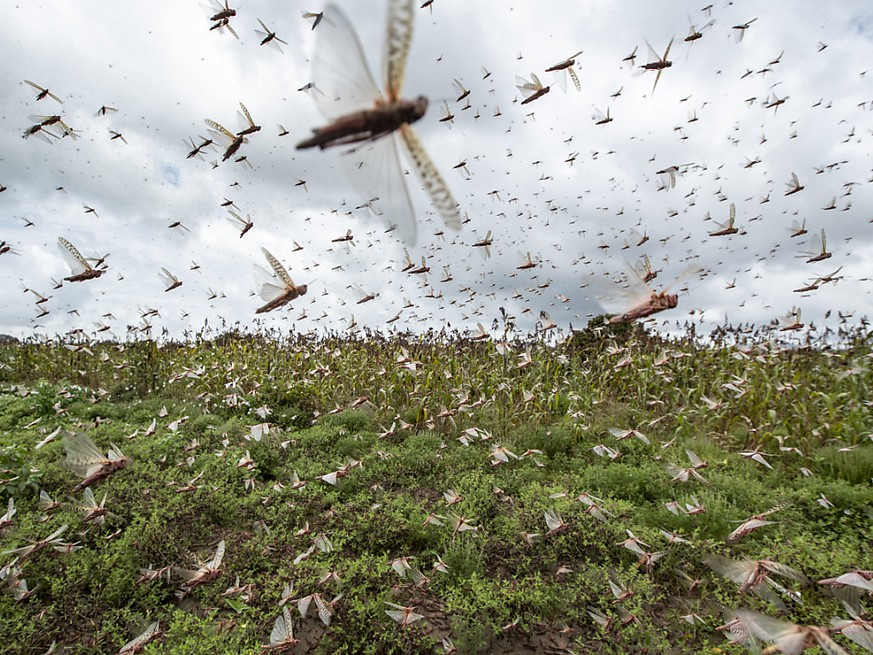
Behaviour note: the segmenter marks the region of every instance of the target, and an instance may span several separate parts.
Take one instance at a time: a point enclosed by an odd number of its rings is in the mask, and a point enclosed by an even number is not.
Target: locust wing
[[[292,290],[296,288],[299,296],[306,292],[305,286],[297,287],[294,283],[284,266],[266,249],[262,247],[262,252],[276,275],[271,274],[258,265],[254,266],[259,289],[259,294],[264,301],[270,303],[288,294]],[[276,283],[281,281],[281,284]]]
[[[289,287],[295,286],[287,270],[269,251],[262,247],[261,250],[267,260],[278,278],[284,282]]]
[[[287,288],[276,284],[277,279],[263,268],[255,264],[256,277],[258,278],[258,294],[265,302],[269,303],[279,298],[287,292]]]
[[[218,543],[215,554],[211,561],[209,562],[208,567],[211,570],[215,570],[219,568],[223,559],[225,552],[225,542],[226,541],[222,540]]]
[[[414,18],[414,5],[412,0],[389,0],[387,31],[383,61],[384,68],[383,73],[387,93],[390,100],[397,100],[403,85],[407,61],[413,32]]]
[[[258,127],[254,121],[251,116],[249,111],[245,105],[241,102],[239,102],[240,108],[237,113],[238,117],[238,121],[242,129],[253,128]]]
[[[143,647],[157,636],[160,631],[160,622],[153,622],[138,636],[127,643],[118,651],[118,655],[126,655],[140,652]]]
[[[107,460],[86,433],[81,432],[70,435],[66,435],[63,442],[66,455],[65,464],[79,476],[86,477],[97,471]]]
[[[664,53],[664,55],[661,59],[662,62],[666,62],[670,52],[674,39],[672,37]]]
[[[316,594],[314,597],[316,603],[318,615],[323,624],[329,627],[331,622],[332,613],[330,608],[326,602],[322,599],[320,595]]]
[[[185,581],[185,582],[189,582],[199,576],[203,572],[199,570],[186,569],[179,567],[173,567],[173,572]]]
[[[598,302],[607,313],[621,315],[630,309],[648,301],[655,292],[635,270],[628,277],[626,283],[622,284],[610,279],[600,277],[590,280],[587,286],[591,292],[590,297]]]
[[[719,555],[711,554],[704,557],[704,561],[710,568],[738,584],[745,584],[750,580],[750,575],[754,570],[754,563],[735,561]]]
[[[645,40],[648,52],[648,64],[656,63],[661,61],[661,57],[657,54],[649,42]]]
[[[452,229],[461,230],[461,219],[457,203],[451,193],[445,181],[427,153],[422,143],[411,126],[404,124],[400,129],[407,152],[422,182],[432,201],[434,206],[446,225]]]
[[[58,242],[61,252],[65,260],[70,267],[73,275],[78,275],[92,269],[92,268],[74,245],[63,237],[59,237]]]
[[[236,135],[220,124],[210,119],[204,119],[204,123],[208,126],[208,132],[225,147],[231,143],[236,139]]]
[[[29,80],[24,80],[24,82],[40,92],[37,97],[37,101],[38,100],[46,96],[50,97],[60,104],[63,104],[63,101],[55,94],[51,92],[47,89]]]
[[[567,69],[567,73],[573,82],[577,92],[581,92],[581,84],[577,74],[575,70],[571,67]]]
[[[319,27],[313,63],[313,80],[324,93],[315,95],[316,106],[324,117],[331,120],[356,111],[372,108],[382,97],[369,69],[360,41],[349,20],[340,8],[330,3],[324,10],[323,19]]]
[[[388,136],[366,144],[342,155],[340,160],[349,180],[360,196],[366,198],[379,198],[378,202],[371,206],[372,210],[383,218],[386,228],[396,224],[398,233],[405,242],[411,245],[415,244],[417,233],[415,216],[411,200],[399,159],[396,136],[392,134]]]
[[[803,251],[802,257],[816,257],[825,251],[826,243],[823,245],[820,234],[813,234],[807,242],[807,250]]]
[[[531,82],[520,76],[516,76],[516,87],[521,92],[525,99],[528,99],[543,90],[544,86],[536,75],[532,73],[531,76]]]
[[[298,610],[303,618],[307,617],[309,607],[312,601],[313,596],[309,595],[301,598],[297,602],[297,606]]]
[[[282,614],[276,620],[270,636],[270,645],[277,645],[293,641],[294,639],[292,614],[286,606],[282,608]]]

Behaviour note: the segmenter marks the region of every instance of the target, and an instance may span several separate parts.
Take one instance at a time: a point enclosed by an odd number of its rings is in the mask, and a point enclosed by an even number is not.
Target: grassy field
[[[799,624],[829,626],[832,617],[849,618],[846,607],[819,580],[873,567],[873,480],[871,338],[861,329],[785,347],[759,334],[724,333],[702,345],[689,336],[668,341],[624,325],[616,330],[579,332],[560,342],[515,338],[509,329],[481,342],[443,333],[416,337],[286,337],[227,334],[186,344],[30,343],[0,345],[0,513],[12,497],[16,511],[0,533],[0,552],[17,550],[69,526],[43,549],[1,555],[0,636],[3,652],[39,655],[55,644],[57,653],[114,653],[155,621],[164,635],[145,646],[144,653],[255,653],[270,642],[276,620],[288,607],[297,644],[286,652],[347,653],[515,653],[746,653],[717,628],[743,607]],[[113,443],[130,461],[91,488],[98,508],[105,495],[103,522],[86,512],[85,491],[70,492],[84,476],[65,456],[65,447],[81,450],[84,432],[104,455]],[[742,593],[720,557],[736,561],[770,559],[798,572]],[[211,559],[221,541],[226,555],[204,583],[186,588],[179,568],[197,570]],[[767,525],[728,541],[742,521],[774,508]],[[840,633],[833,637],[848,652],[865,652]]]

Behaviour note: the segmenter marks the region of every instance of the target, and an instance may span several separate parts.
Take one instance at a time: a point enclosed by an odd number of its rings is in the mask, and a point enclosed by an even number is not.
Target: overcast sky
[[[196,2],[26,2],[6,9],[0,28],[0,186],[0,239],[17,251],[0,255],[0,333],[55,335],[79,327],[92,334],[101,320],[119,338],[150,309],[160,310],[150,324],[177,337],[208,322],[257,326],[254,265],[268,266],[259,249],[264,246],[285,264],[296,283],[310,285],[307,295],[257,321],[284,329],[345,329],[351,322],[376,328],[489,327],[502,305],[528,331],[544,309],[560,327],[580,327],[601,308],[589,299],[611,291],[591,278],[620,274],[646,254],[660,274],[651,284],[659,290],[694,263],[704,270],[675,286],[684,289],[677,308],[656,317],[667,326],[694,320],[706,331],[723,321],[765,324],[799,306],[804,320],[820,323],[828,310],[870,315],[873,282],[873,67],[873,6],[868,1],[718,2],[707,15],[701,2],[528,2],[436,0],[431,10],[417,8],[403,97],[428,96],[431,109],[414,127],[468,220],[459,232],[446,229],[404,158],[419,231],[415,246],[404,244],[376,213],[389,203],[390,182],[371,212],[345,175],[341,151],[295,150],[295,144],[326,121],[302,87],[313,80],[311,62],[320,34],[301,13],[326,6],[263,0],[246,1],[230,23],[240,38],[210,28],[209,13]],[[205,118],[236,131],[240,100],[262,128],[238,152],[251,164],[221,161],[221,150],[188,160],[185,139],[207,136]],[[356,29],[377,83],[381,87],[386,2],[338,2]],[[87,257],[108,255],[103,277],[53,289],[53,282],[71,274],[56,243],[63,235]],[[81,136],[52,141],[22,137],[33,115],[58,115]],[[564,91],[548,68],[582,49],[574,65],[583,88]],[[650,44],[661,55],[672,37],[671,62],[652,93],[655,72],[642,72]],[[515,80],[536,73],[551,92],[524,106]],[[806,264],[810,237],[824,229],[831,258]],[[244,238],[226,218],[225,198],[255,222]],[[260,43],[258,18],[286,42],[281,51]],[[684,164],[673,189],[660,189],[658,170]],[[426,256],[428,276],[403,274],[405,248],[416,263]],[[804,294],[793,291],[839,269],[839,280]],[[728,220],[732,202],[736,208],[736,235],[708,236]],[[161,266],[180,278],[183,286],[165,293]],[[455,77],[470,90],[468,110],[456,101]],[[25,79],[47,88],[64,102],[41,99]],[[491,258],[472,246],[491,230]],[[522,252],[541,262],[531,270],[518,270]],[[352,284],[379,296],[361,306]],[[805,224],[808,234],[793,239],[789,230],[794,220]],[[704,28],[702,39],[685,43],[691,24]],[[793,172],[804,190],[785,196]],[[351,230],[355,245],[331,242]],[[595,108],[614,119],[596,126]],[[631,228],[651,238],[639,247]],[[40,306],[28,288],[51,298]],[[750,23],[740,42],[733,26]],[[455,118],[441,123],[445,101]],[[622,63],[637,48],[635,65]],[[96,115],[102,105],[118,111]]]

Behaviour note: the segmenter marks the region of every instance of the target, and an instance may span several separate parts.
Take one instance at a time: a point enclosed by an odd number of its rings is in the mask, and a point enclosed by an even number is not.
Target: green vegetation
[[[745,607],[776,615],[777,607],[712,570],[702,559],[710,553],[738,560],[767,558],[801,571],[808,583],[777,578],[802,596],[802,605],[781,594],[793,623],[823,625],[848,612],[818,580],[873,566],[873,481],[871,335],[861,330],[787,348],[748,335],[724,333],[704,345],[688,336],[671,340],[648,335],[639,326],[577,332],[559,344],[528,340],[474,342],[443,333],[420,336],[256,336],[234,333],[187,343],[21,343],[0,346],[0,513],[11,496],[16,511],[0,534],[0,551],[19,549],[70,524],[54,543],[16,562],[15,553],[1,554],[0,633],[4,653],[40,654],[55,641],[70,653],[114,653],[155,620],[166,635],[144,647],[147,653],[254,653],[267,644],[283,598],[291,605],[298,653],[441,653],[445,637],[462,653],[518,652],[679,653],[745,652],[716,630],[731,609]],[[69,494],[81,477],[64,464],[64,434],[84,431],[104,454],[114,443],[131,461],[92,488],[98,504],[106,496],[104,521],[86,520],[82,493]],[[177,595],[184,581],[171,567],[193,569],[210,560],[222,539],[227,546],[218,577]],[[735,541],[726,538],[742,521],[776,507],[768,524]],[[411,608],[424,618],[402,628],[386,614],[387,602]],[[617,605],[609,581],[634,593]],[[307,618],[301,618],[296,600],[314,594]],[[318,601],[332,614],[329,627],[318,620]],[[608,630],[592,619],[592,611],[614,620]],[[40,489],[61,506],[46,510]],[[840,634],[836,638],[850,652],[861,652]],[[34,592],[24,600],[20,579]],[[671,531],[688,542],[668,543]]]

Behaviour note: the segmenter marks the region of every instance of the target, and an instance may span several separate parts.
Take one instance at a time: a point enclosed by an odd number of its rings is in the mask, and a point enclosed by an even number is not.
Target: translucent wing
[[[776,522],[768,521],[760,519],[751,519],[746,521],[728,536],[729,541],[740,538],[745,533],[751,532],[751,531],[774,523]]]
[[[178,278],[165,268],[162,267],[160,272],[158,274],[160,278],[164,285],[168,287],[174,285],[179,281]]]
[[[56,95],[48,90],[33,82],[29,80],[24,80],[27,84],[38,90],[40,93],[37,99],[40,99],[40,95],[43,97],[47,95],[59,103],[63,104],[63,101]]]
[[[174,567],[173,572],[181,578],[186,581],[190,581],[197,577],[201,573],[198,571],[188,569],[184,569],[180,567]]]
[[[366,198],[380,198],[372,207],[380,215],[387,228],[396,223],[398,233],[405,242],[411,245],[415,243],[417,231],[414,212],[397,151],[397,138],[392,134],[342,155],[341,161],[349,179],[360,196]]]
[[[690,450],[686,449],[686,453],[692,466],[696,468],[703,468],[706,464],[697,454]]]
[[[404,124],[399,128],[409,156],[421,181],[432,200],[434,206],[446,225],[452,229],[459,230],[461,226],[461,220],[458,206],[442,176],[428,155],[417,135],[411,126]]]
[[[662,61],[666,61],[673,43],[674,39],[675,38],[671,38],[670,42],[669,42],[664,54],[663,58],[661,59]]]
[[[226,220],[227,220],[237,228],[246,227],[250,221],[245,220],[238,214],[232,210],[228,209],[229,216],[225,216]]]
[[[231,143],[236,139],[236,135],[220,124],[209,119],[205,119],[204,121],[209,128],[212,128],[209,130],[213,135],[217,135],[220,141],[227,144]]]
[[[869,579],[859,571],[851,571],[836,578],[819,581],[819,584],[829,584],[834,585],[833,590],[841,588],[835,585],[846,585],[873,592],[873,578]]]
[[[34,114],[28,116],[28,120],[34,123],[44,124],[44,122],[53,120],[56,117],[48,115],[38,115]]]
[[[609,579],[608,582],[612,592],[616,599],[620,599],[623,595],[627,593],[626,589],[616,584],[613,580]]]
[[[251,116],[249,111],[245,105],[241,101],[239,104],[241,109],[241,113],[246,124],[244,127],[255,127],[256,125]]]
[[[652,299],[656,296],[663,297],[674,286],[679,282],[701,271],[699,267],[692,265],[687,267],[675,278],[671,284],[658,291],[653,290],[633,267],[625,261],[630,271],[626,285],[622,287],[615,283],[607,284],[608,280],[604,278],[597,278],[589,282],[588,286],[594,293],[592,297],[596,299],[606,311],[612,314],[620,314],[628,311]],[[596,295],[599,291],[603,295]]]
[[[577,91],[581,92],[581,84],[577,74],[573,68],[574,67],[567,68],[567,73],[572,80]]]
[[[403,624],[405,621],[407,615],[405,611],[401,610],[386,610],[386,614],[398,623]],[[395,604],[390,604],[393,606]]]
[[[370,294],[358,285],[352,285],[352,289],[355,293],[358,298],[357,305],[363,303],[373,299],[374,295]]]
[[[83,494],[83,506],[89,508],[93,509],[98,507],[97,501],[91,488],[86,488]]]
[[[403,85],[407,60],[413,32],[414,18],[414,5],[412,0],[389,0],[388,19],[384,58],[384,79],[388,96],[392,100],[398,99]]]
[[[318,616],[325,626],[329,626],[331,621],[332,614],[330,609],[321,597],[321,596],[317,594],[314,596],[318,612]]]
[[[225,553],[225,541],[221,540],[218,545],[216,551],[215,555],[209,564],[209,568],[214,570],[220,567],[223,558]]]
[[[766,568],[771,571],[778,574],[804,583],[806,580],[805,576],[795,569],[786,565],[771,561],[766,561]]]
[[[75,275],[82,273],[92,268],[74,245],[64,238],[59,236],[58,241],[62,254]]]
[[[724,576],[739,584],[743,584],[747,582],[750,574],[754,569],[754,563],[735,561],[715,554],[711,554],[704,557],[704,562],[714,570]]]
[[[824,251],[825,245],[822,240],[821,236],[817,234],[813,234],[808,243],[808,249],[807,254],[812,255],[817,255]],[[822,232],[822,236],[824,236],[824,232]]]
[[[52,542],[57,539],[60,535],[64,533],[68,527],[68,524],[64,524],[56,530],[42,541],[48,542]]]
[[[750,632],[762,640],[775,641],[779,648],[777,652],[799,654],[805,649],[803,644],[806,640],[806,634],[798,630],[796,625],[767,616],[757,612],[745,610],[738,610],[737,614],[749,628]]]
[[[298,609],[302,617],[306,617],[308,613],[308,609],[312,600],[312,595],[299,599],[297,603]]]
[[[124,459],[125,457],[118,447],[114,444],[110,444],[110,447],[107,454],[110,460],[115,460]]]
[[[769,639],[768,635],[763,628],[758,622],[758,618],[762,614],[752,611],[740,610],[735,613],[733,617],[723,626],[718,628],[718,630],[728,630],[732,636],[734,642],[743,644],[753,653],[761,652],[760,641]]]
[[[124,645],[119,652],[123,653],[135,653],[148,642],[151,641],[160,630],[160,622],[154,622],[145,629],[145,631],[135,638]]]
[[[270,264],[276,276],[289,286],[295,286],[289,274],[283,265],[268,251],[262,247],[261,250],[267,260]]]
[[[271,644],[279,644],[289,640],[293,639],[293,626],[291,614],[287,607],[283,607],[282,615],[277,618],[270,636],[270,640]]]
[[[529,98],[543,89],[543,85],[542,84],[535,74],[531,74],[532,81],[528,81],[520,76],[516,76],[516,83],[517,88],[525,98]]]
[[[256,275],[264,281],[258,281],[258,292],[261,298],[266,302],[271,302],[286,293],[287,289],[274,283],[276,279],[264,269],[259,266],[255,265]],[[273,282],[267,281],[272,279]]]
[[[603,628],[609,630],[611,625],[612,619],[608,617],[599,611],[592,607],[588,607],[587,611],[590,617],[595,621]]]
[[[548,527],[551,530],[558,530],[563,526],[563,522],[556,512],[548,510],[544,513],[544,517]]]
[[[835,617],[831,619],[831,624],[846,637],[858,644],[867,650],[873,653],[873,628],[869,627],[869,622],[849,621]]]
[[[652,269],[650,259],[645,253],[642,258],[633,267],[635,271],[644,281],[653,279],[657,276]]]
[[[650,43],[646,40],[647,49],[648,49],[649,58],[648,63],[653,63],[657,62],[661,60],[660,56],[655,52]]]
[[[381,95],[369,69],[357,34],[346,16],[336,5],[331,4],[326,7],[319,29],[313,61],[313,79],[324,94],[315,95],[316,105],[324,117],[331,120],[352,112],[372,107]]]
[[[429,581],[427,577],[418,569],[416,567],[412,567],[409,572],[409,576],[412,581],[416,586],[420,586],[427,583]],[[408,622],[411,622],[418,619],[413,619]],[[413,616],[419,616],[417,615],[413,613]]]
[[[620,285],[612,280],[605,278],[596,278],[589,281],[588,287],[592,292],[592,297],[596,299],[607,312],[613,314],[622,314],[630,308],[634,307],[650,299],[654,291],[640,276],[637,272],[632,269],[632,273],[628,276],[627,285]]]
[[[413,611],[412,608],[402,608],[398,610],[386,610],[386,613],[401,626],[406,626],[419,620],[424,618],[424,616]],[[396,604],[390,603],[391,606],[398,607]]]
[[[73,435],[68,435],[64,437],[64,447],[66,455],[65,464],[77,474],[83,477],[89,475],[95,466],[99,466],[107,460],[102,454],[88,435],[80,432]]]

